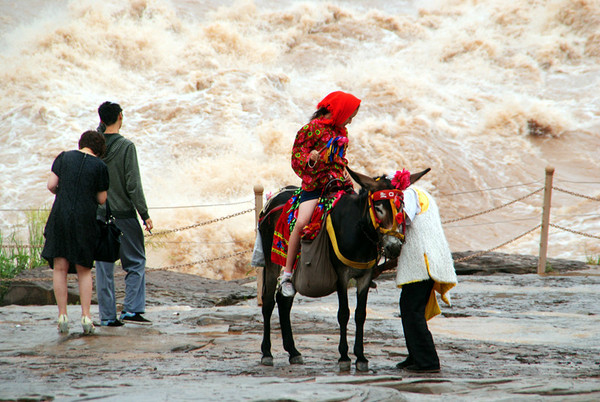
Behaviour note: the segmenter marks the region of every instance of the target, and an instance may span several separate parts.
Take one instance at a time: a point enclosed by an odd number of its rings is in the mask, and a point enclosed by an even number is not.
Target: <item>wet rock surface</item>
[[[204,307],[235,304],[242,300],[255,297],[257,292],[247,287],[237,286],[247,283],[249,279],[226,281],[214,280],[170,271],[152,271],[147,274],[147,291],[152,297],[147,300],[149,304],[155,303],[160,305],[173,303],[190,305],[196,307]],[[535,256],[490,252],[480,255],[478,251],[453,252],[457,275],[487,275],[499,273],[509,273],[516,274],[537,273],[537,263],[539,259]],[[42,305],[55,303],[51,282],[52,270],[46,266],[23,272],[3,289],[0,289],[0,305]],[[551,272],[562,272],[587,269],[587,264],[578,261],[551,258],[546,262]],[[78,304],[79,295],[75,275],[70,275],[68,303]],[[124,282],[118,279],[125,274],[117,268],[115,269],[117,299],[122,300],[124,293]],[[92,302],[97,303],[94,292]]]
[[[490,252],[471,258],[480,252],[474,251],[467,251],[465,252],[456,252],[452,253],[455,264],[455,268],[458,275],[484,274],[505,273],[519,274],[532,273],[537,273],[538,258],[537,256]],[[587,265],[583,262],[563,259],[549,258],[547,260],[546,267],[549,272],[560,272],[586,269]],[[464,258],[466,261],[459,261]]]
[[[29,306],[9,305],[0,308],[0,400],[26,399],[33,400],[210,400],[387,401],[444,399],[449,400],[572,400],[591,401],[600,399],[600,316],[600,271],[596,266],[587,268],[544,276],[525,274],[462,275],[456,288],[452,290],[452,307],[441,304],[442,314],[428,322],[442,362],[442,372],[434,374],[415,374],[394,368],[406,355],[398,307],[399,290],[395,287],[392,273],[384,273],[370,293],[365,331],[365,352],[370,361],[368,373],[340,372],[337,365],[338,353],[337,296],[333,295],[318,299],[296,296],[292,316],[296,343],[304,358],[304,365],[290,365],[282,347],[277,311],[272,315],[274,367],[261,366],[262,314],[256,300],[256,283],[250,280],[229,282],[208,280],[170,272],[152,272],[148,274],[148,305],[146,317],[153,321],[153,326],[98,327],[92,336],[82,336],[79,305],[69,305],[70,333],[62,336],[56,332],[56,305]],[[352,319],[349,325],[349,345],[353,345],[354,328]],[[355,305],[355,292],[350,290],[351,307]],[[97,320],[96,305],[91,309]],[[122,300],[121,287],[118,296]]]
[[[197,307],[209,307],[235,304],[247,299],[256,297],[256,289],[242,285],[255,278],[230,281],[223,281],[204,278],[198,276],[168,271],[153,271],[146,274],[147,305],[182,304]],[[52,270],[46,266],[22,272],[17,278],[7,284],[7,288],[3,292],[0,305],[9,305],[13,304],[26,305],[43,305],[55,303],[52,285]],[[69,294],[68,304],[77,304],[79,300],[79,294],[76,276],[70,273],[68,282]],[[124,281],[124,272],[115,268],[115,292],[118,301],[123,299],[125,290]],[[92,300],[93,305],[97,303],[95,288]]]

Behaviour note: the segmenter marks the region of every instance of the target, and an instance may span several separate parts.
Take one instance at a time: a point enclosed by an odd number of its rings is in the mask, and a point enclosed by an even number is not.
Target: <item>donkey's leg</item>
[[[284,349],[289,353],[289,360],[290,364],[303,364],[303,360],[300,352],[296,349],[291,325],[290,314],[293,303],[293,297],[284,297],[281,292],[277,292],[276,297],[278,308]]]
[[[261,360],[261,364],[268,366],[273,366],[273,359],[271,351],[271,338],[270,340],[271,323],[270,322],[275,303],[275,300],[272,298],[263,301],[262,309],[263,321],[263,338],[261,346],[262,356]]]
[[[370,280],[370,274],[367,279],[361,278],[357,283],[357,304],[355,312],[356,333],[355,336],[354,353],[357,359],[356,362],[356,367],[357,371],[365,372],[368,371],[368,361],[364,355],[364,346],[363,342],[364,334],[364,326],[366,319],[366,310],[368,295]]]
[[[262,314],[263,316],[263,338],[261,346],[262,355],[261,364],[268,366],[273,366],[273,359],[271,351],[271,319],[275,304],[275,299],[276,279],[278,274],[278,270],[275,266],[273,268],[269,262],[263,270]]]
[[[337,289],[338,299],[338,321],[340,328],[340,338],[338,350],[339,350],[340,356],[338,363],[340,371],[349,371],[351,367],[351,360],[348,355],[347,330],[347,325],[349,320],[350,314],[347,295],[347,289],[338,278],[338,285]]]

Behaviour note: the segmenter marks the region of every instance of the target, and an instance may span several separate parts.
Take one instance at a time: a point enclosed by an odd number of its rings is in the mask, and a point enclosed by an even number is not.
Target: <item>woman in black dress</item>
[[[92,291],[92,277],[91,270],[94,260],[94,250],[100,233],[96,221],[96,211],[99,204],[105,204],[109,182],[107,166],[100,158],[106,149],[104,136],[96,131],[85,131],[79,141],[79,149],[60,153],[53,163],[47,186],[50,191],[56,196],[44,231],[45,243],[41,256],[46,259],[53,270],[53,285],[59,311],[58,328],[61,333],[68,333],[67,300],[68,295],[67,282],[67,273],[77,273],[79,286],[82,315],[81,321],[84,333],[89,334],[94,331],[90,310]]]

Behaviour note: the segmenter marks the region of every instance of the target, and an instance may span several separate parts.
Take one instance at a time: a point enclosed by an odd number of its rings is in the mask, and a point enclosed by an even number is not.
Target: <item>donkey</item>
[[[344,194],[330,212],[331,221],[336,235],[338,252],[342,255],[340,259],[330,243],[330,259],[338,277],[336,286],[339,303],[338,310],[338,319],[340,330],[339,352],[340,356],[338,363],[340,371],[350,371],[352,361],[348,355],[347,326],[350,315],[348,300],[348,284],[351,279],[356,280],[357,298],[355,315],[356,329],[354,348],[356,359],[356,370],[363,372],[368,371],[368,361],[364,354],[363,333],[366,316],[367,296],[376,267],[376,263],[382,255],[388,259],[398,258],[403,244],[395,221],[393,200],[380,196],[384,190],[396,190],[391,181],[383,176],[374,178],[347,169],[353,180],[361,186],[359,194]],[[263,218],[259,226],[265,260],[265,268],[263,272],[262,312],[264,329],[261,347],[262,355],[261,364],[269,366],[273,365],[270,334],[271,328],[270,322],[275,303],[277,303],[284,348],[288,353],[290,364],[303,364],[302,356],[295,346],[290,319],[290,314],[294,297],[285,297],[277,290],[277,279],[280,273],[281,267],[271,262],[271,248],[276,223],[281,213],[281,206],[285,204],[293,194],[294,187],[286,187],[286,191],[281,192],[270,200],[261,213]],[[410,184],[418,180],[430,170],[429,168],[421,172],[410,175]],[[347,265],[348,261],[363,265],[360,269]],[[402,205],[397,210],[402,214]]]

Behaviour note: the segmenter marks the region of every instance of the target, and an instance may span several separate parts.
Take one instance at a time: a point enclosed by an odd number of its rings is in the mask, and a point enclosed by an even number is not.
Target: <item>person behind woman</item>
[[[348,163],[345,157],[348,133],[346,127],[357,114],[361,101],[353,95],[339,91],[328,94],[317,106],[317,111],[311,116],[311,121],[299,130],[293,146],[291,164],[294,171],[302,180],[297,217],[295,225],[290,235],[284,272],[279,279],[282,294],[287,297],[291,297],[296,293],[291,281],[292,271],[296,261],[300,246],[301,230],[310,223],[311,217],[325,186],[332,180],[341,180],[347,182],[351,187],[351,181],[345,169]]]
[[[81,321],[84,334],[93,334],[94,327],[90,314],[90,308],[92,292],[92,277],[91,270],[94,260],[94,252],[99,234],[99,229],[96,223],[96,211],[99,204],[105,204],[109,180],[107,165],[100,159],[106,149],[104,136],[96,131],[86,131],[80,136],[79,149],[60,153],[54,160],[46,187],[56,196],[44,230],[45,242],[42,255],[53,269],[53,288],[59,311],[58,324],[59,333],[68,333],[67,299],[68,295],[67,280],[67,273],[77,273],[79,286],[82,315]]]

